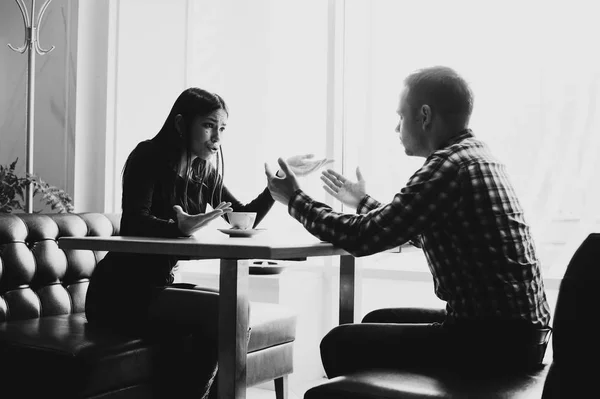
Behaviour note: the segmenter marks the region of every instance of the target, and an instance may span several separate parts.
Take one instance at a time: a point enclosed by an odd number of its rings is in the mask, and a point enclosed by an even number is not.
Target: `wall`
[[[120,173],[126,157],[136,143],[155,134],[161,125],[177,95],[184,89],[186,77],[187,13],[190,0],[126,0],[97,0],[93,1],[55,0],[50,3],[41,26],[40,42],[42,47],[57,46],[50,54],[36,57],[34,171],[51,184],[68,191],[73,197],[76,211],[119,211]],[[22,45],[24,36],[23,23],[17,2],[1,1],[0,6],[0,154],[0,163],[6,164],[18,157],[17,173],[25,174],[26,156],[26,105],[27,55],[13,52],[5,44]],[[44,2],[37,2],[36,9],[40,8]]]
[[[77,10],[78,2],[69,0],[54,0],[47,9],[40,27],[40,46],[45,49],[56,46],[52,52],[42,56],[36,54],[35,85],[34,161],[32,170],[49,183],[71,192],[73,191],[73,159],[75,135],[74,122],[76,109],[74,105],[76,75],[75,66],[77,55]],[[0,164],[7,164],[18,158],[17,173],[24,176],[26,167],[26,105],[28,56],[13,51],[7,47],[8,42],[15,47],[23,46],[25,34],[22,17],[17,2],[7,0],[0,2]],[[36,15],[43,3],[38,1]],[[26,2],[29,11],[31,6],[30,2]]]

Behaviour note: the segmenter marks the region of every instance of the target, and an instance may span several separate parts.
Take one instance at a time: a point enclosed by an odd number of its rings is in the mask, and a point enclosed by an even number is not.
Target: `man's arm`
[[[365,214],[375,209],[379,208],[383,206],[383,204],[368,195],[365,195],[361,200],[358,205],[356,212],[358,214]]]
[[[359,204],[356,213],[359,214],[365,214],[375,209],[379,208],[383,206],[380,202],[374,199],[368,195],[365,195]],[[417,248],[422,248],[420,240],[420,235],[418,235],[408,240],[411,245]]]
[[[376,207],[366,213],[353,215],[335,212],[327,205],[314,200],[298,188],[292,195],[288,204],[288,212],[301,223],[312,234],[324,241],[330,242],[346,250],[356,256],[364,256],[384,251],[412,240],[437,221],[445,217],[457,204],[459,187],[458,178],[458,168],[448,161],[434,158],[413,175],[406,187],[396,194],[392,202],[384,206],[377,206],[375,201],[371,202],[367,199],[361,208],[372,206]]]

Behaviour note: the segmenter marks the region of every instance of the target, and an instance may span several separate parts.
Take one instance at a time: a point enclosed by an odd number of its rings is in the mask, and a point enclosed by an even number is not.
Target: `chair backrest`
[[[598,338],[598,330],[594,328],[599,325],[598,316],[600,305],[600,234],[592,233],[584,240],[573,256],[568,265],[560,285],[558,296],[553,318],[553,362],[571,364],[585,354],[586,357],[593,355],[592,359],[599,359],[594,356],[600,354],[600,342]]]
[[[597,363],[600,353],[600,341],[598,337],[598,311],[600,303],[600,297],[598,293],[600,284],[600,234],[592,233],[584,240],[573,256],[568,265],[559,288],[559,292],[553,318],[553,331],[552,335],[553,355],[553,360],[546,378],[542,398],[547,399],[578,398],[589,397],[589,393],[595,391],[597,387]]]
[[[61,250],[57,244],[58,238],[68,236],[110,236],[119,234],[120,214],[89,213],[73,214],[59,213],[61,214],[0,214],[0,322],[35,318],[39,317],[83,312],[89,279],[96,265],[104,256],[106,252],[79,250]]]

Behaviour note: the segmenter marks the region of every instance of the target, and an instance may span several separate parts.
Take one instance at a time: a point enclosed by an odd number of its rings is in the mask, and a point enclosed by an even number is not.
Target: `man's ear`
[[[178,133],[180,137],[182,137],[184,132],[185,132],[185,122],[182,115],[181,114],[177,114],[175,117],[174,122],[175,120],[175,128]]]
[[[432,114],[430,106],[426,104],[425,104],[421,106],[420,113],[420,117],[423,129],[426,129],[430,127],[432,122]]]

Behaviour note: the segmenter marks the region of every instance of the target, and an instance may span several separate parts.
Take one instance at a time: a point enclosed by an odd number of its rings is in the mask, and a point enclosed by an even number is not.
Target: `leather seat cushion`
[[[68,381],[68,384],[60,384],[62,393],[67,386],[75,393],[85,395],[104,391],[109,389],[131,385],[149,379],[151,359],[153,355],[152,348],[139,339],[128,338],[109,331],[90,328],[83,313],[53,316],[0,323],[0,356],[8,374],[13,378],[22,378],[26,380],[22,387],[29,385],[38,385],[36,389],[44,385],[49,389],[61,381]]]
[[[275,304],[256,302],[251,302],[251,309],[250,320],[249,322],[251,329],[250,339],[248,343],[248,354],[262,349],[269,348],[286,343],[295,341],[296,325],[296,317],[295,313],[285,306]]]
[[[126,337],[120,334],[90,326],[82,312],[76,314],[52,316],[0,323],[0,357],[7,372],[12,376],[20,376],[29,378],[28,384],[36,380],[38,384],[51,384],[61,380],[69,380],[74,392],[88,395],[112,388],[132,385],[151,379],[151,363],[156,351],[142,339]],[[268,348],[275,349],[279,346],[294,341],[296,317],[291,311],[279,305],[263,303],[252,303],[250,324],[251,330],[248,352],[256,352]]]
[[[537,371],[517,375],[497,377],[465,377],[447,370],[430,370],[414,371],[392,370],[370,370],[333,378],[322,384],[309,389],[303,399],[393,399],[442,398],[451,399],[456,398],[507,398],[520,399],[541,397],[545,378],[549,367],[547,365]]]

